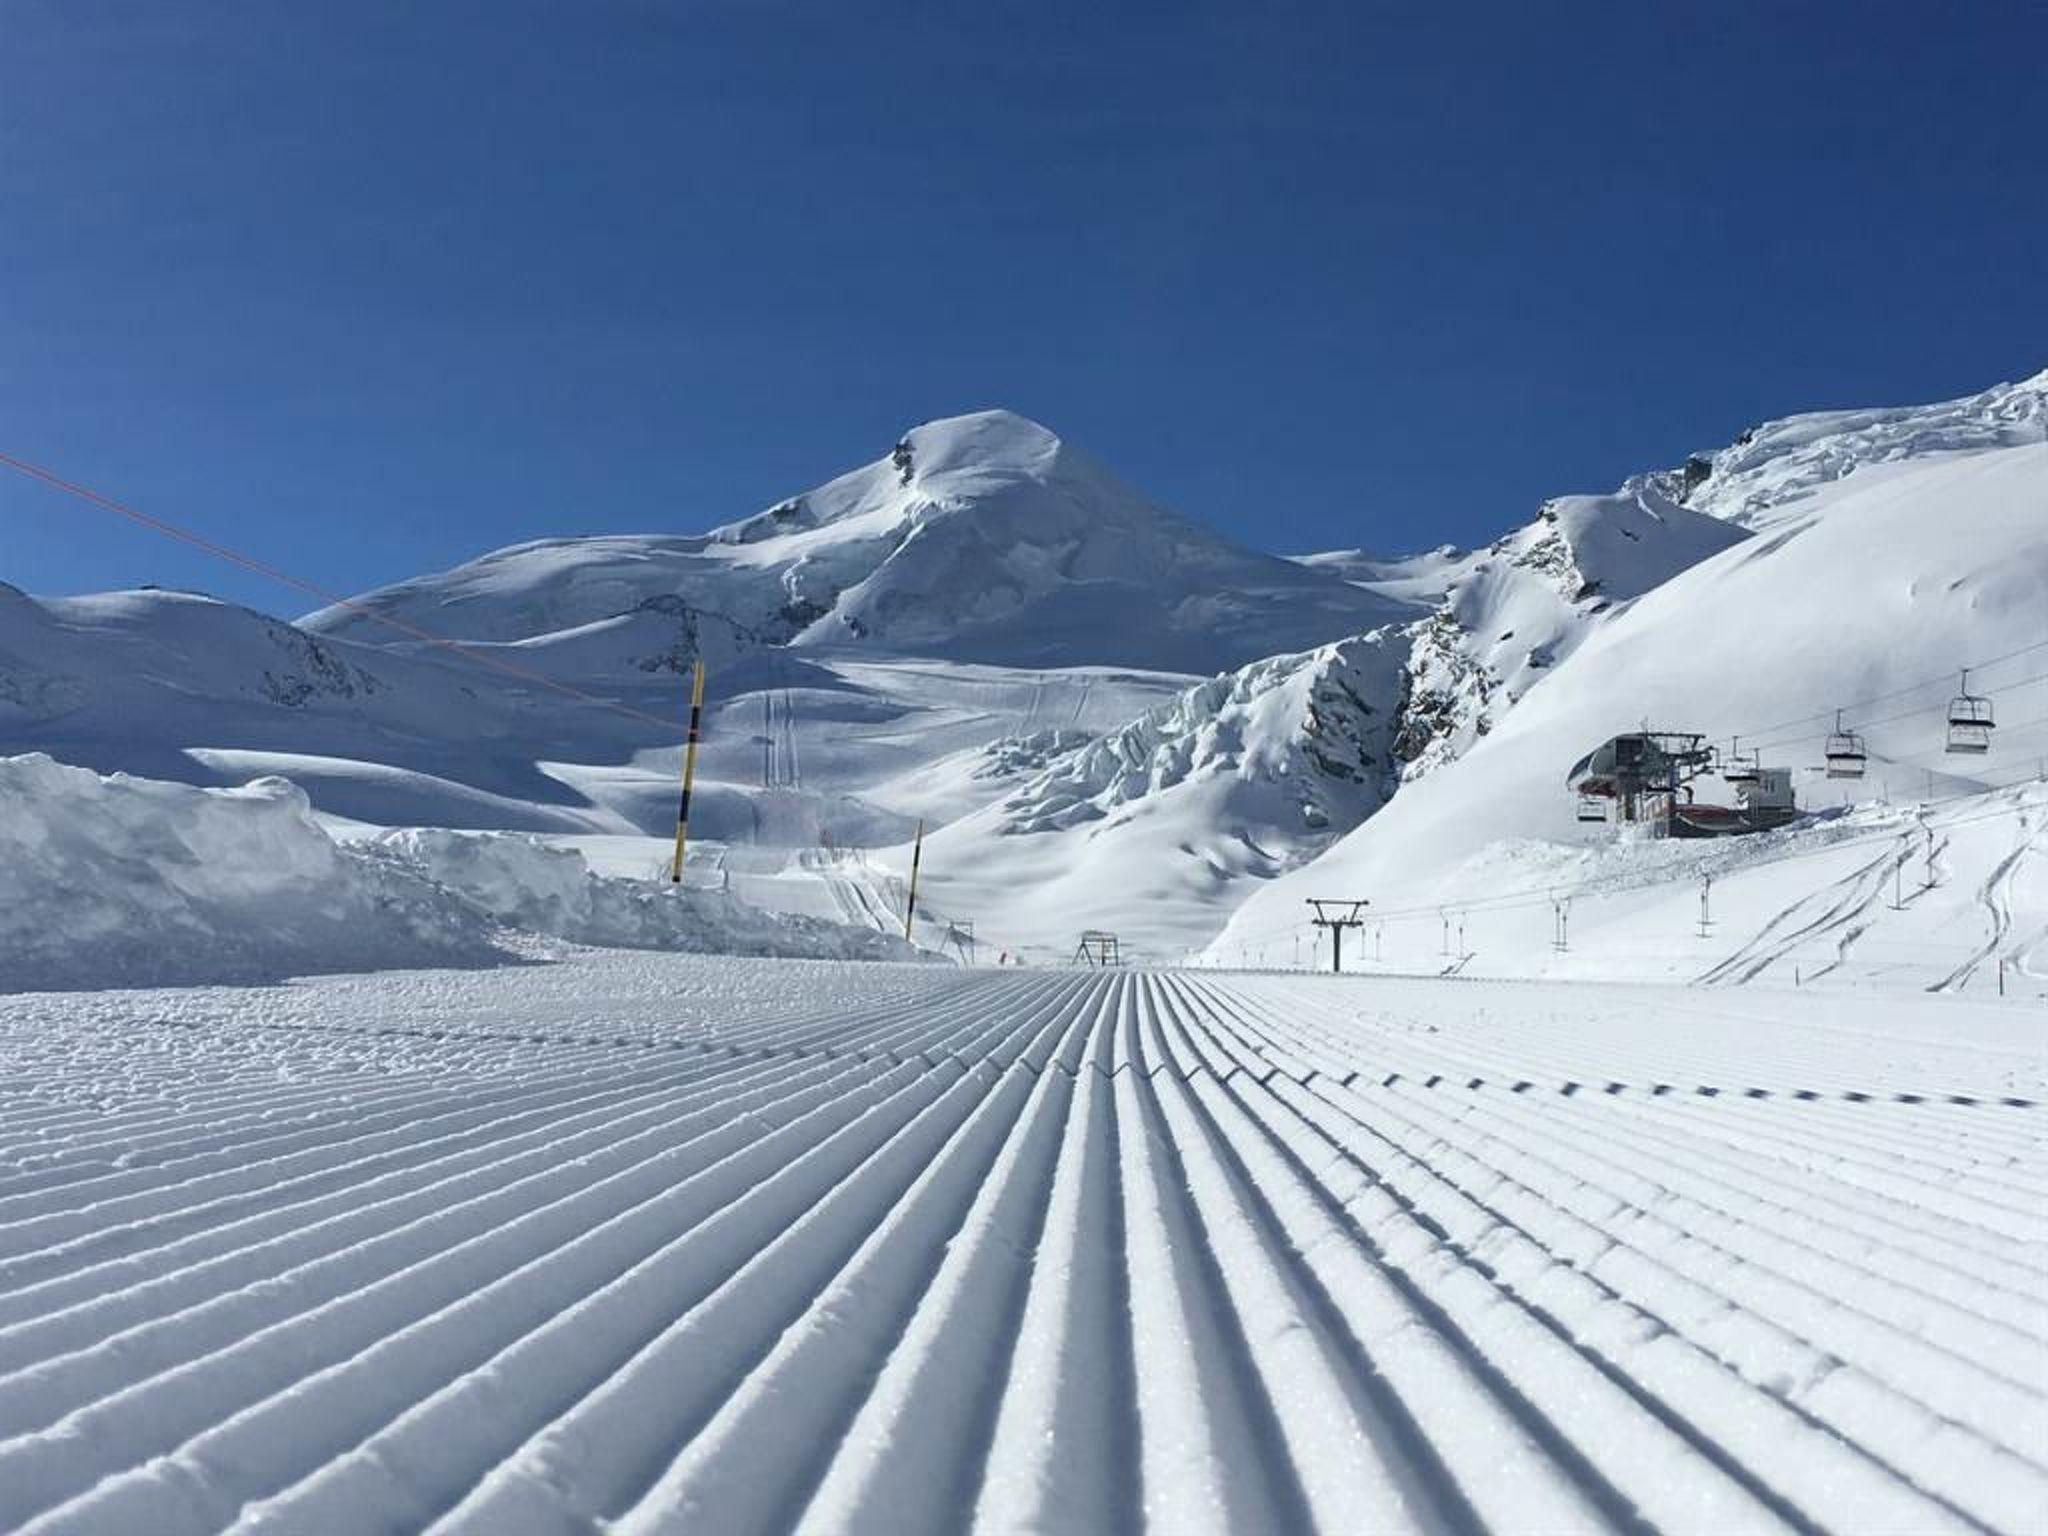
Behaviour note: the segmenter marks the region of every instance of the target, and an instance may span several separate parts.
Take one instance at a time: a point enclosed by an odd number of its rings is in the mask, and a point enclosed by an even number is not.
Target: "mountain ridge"
[[[1237,544],[1147,500],[1044,426],[1000,409],[926,423],[905,433],[888,455],[750,516],[695,535],[600,536],[532,541],[489,553],[447,571],[385,586],[300,620],[310,631],[403,647],[374,617],[381,614],[442,637],[493,643],[525,642],[643,610],[649,598],[666,598],[724,628],[738,649],[843,647],[1021,665],[1111,664],[1206,675],[1398,618],[1402,605],[1320,571]]]

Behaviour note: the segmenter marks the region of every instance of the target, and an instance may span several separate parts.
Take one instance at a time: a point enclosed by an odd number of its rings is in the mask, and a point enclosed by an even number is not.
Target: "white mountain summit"
[[[325,609],[302,621],[309,630],[382,644],[396,639],[363,608],[440,636],[547,648],[590,641],[589,626],[627,626],[657,613],[672,631],[686,625],[715,655],[779,645],[801,651],[857,645],[868,651],[1012,665],[1115,664],[1202,675],[1398,618],[1402,606],[1325,572],[1236,545],[1147,501],[1046,428],[1000,409],[917,426],[885,458],[704,535],[566,538],[512,546],[454,569],[370,592],[352,609]]]

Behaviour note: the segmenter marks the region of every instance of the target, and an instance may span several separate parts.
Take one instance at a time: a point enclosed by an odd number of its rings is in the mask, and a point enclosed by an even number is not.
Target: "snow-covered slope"
[[[1695,455],[1678,474],[1687,504],[1713,516],[1761,529],[1801,514],[1804,494],[1871,465],[1923,457],[2032,445],[2048,440],[2048,369],[2028,379],[1933,405],[1807,413],[1752,427],[1730,446],[1714,453]]]
[[[1005,946],[1043,953],[1070,951],[1082,928],[1113,929],[1139,954],[1173,955],[1208,936],[1247,888],[1304,862],[1383,803],[1396,778],[1391,746],[1405,638],[1381,631],[1305,653],[1272,658],[1198,685],[1120,729],[1073,747],[1019,781],[1000,801],[950,823],[930,840],[931,899],[999,933]],[[1044,743],[1033,740],[995,751],[995,761],[1032,760]]]
[[[1798,769],[1804,804],[1838,804],[1852,797],[1929,798],[2032,777],[2048,749],[2048,448],[2040,441],[2047,377],[1924,413],[1849,413],[1756,432],[1782,449],[1769,464],[1738,454],[1717,494],[1710,475],[1693,499],[1717,510],[1735,509],[1760,532],[1656,586],[1593,635],[1460,760],[1405,786],[1386,809],[1302,874],[1263,890],[1236,915],[1218,950],[1292,923],[1306,885],[1370,897],[1391,908],[1476,899],[1499,882],[1492,846],[1519,840],[1573,841],[1581,835],[1562,781],[1569,764],[1606,737],[1642,724],[1743,739],[1769,762]],[[1943,753],[1944,707],[1968,664],[1973,688],[1994,698],[2003,723],[1986,759]],[[1821,751],[1838,707],[1871,750],[1870,778],[1850,785],[1820,777]],[[1877,461],[1846,470],[1843,455],[1868,448]],[[1846,422],[1843,434],[1817,430],[1815,422]]]
[[[1228,910],[1261,882],[1299,865],[1378,809],[1401,783],[1454,760],[1589,635],[1674,574],[1747,537],[1746,531],[1678,504],[1659,477],[1643,477],[1611,495],[1562,497],[1545,505],[1536,520],[1484,549],[1464,554],[1448,547],[1403,561],[1343,552],[1302,558],[1410,607],[1406,620],[1308,654],[1271,658],[1207,682],[1119,731],[1078,747],[996,807],[952,825],[935,843],[939,888],[966,910],[997,911],[1012,942],[1042,949],[1088,925],[1115,929],[1146,952],[1168,955],[1207,939]],[[1021,835],[1034,839],[1022,849],[995,840]]]
[[[1608,496],[1564,496],[1545,504],[1536,520],[1465,560],[1436,610],[1416,627],[1401,729],[1396,748],[1410,778],[1419,776],[1461,755],[1602,624],[1610,622],[1634,600],[1704,558],[1741,540],[1743,531],[1677,504],[1652,478],[1643,478]]]
[[[2048,375],[1934,407],[1799,416],[1603,496],[1563,496],[1489,547],[1389,560],[1348,552],[1284,561],[1233,548],[1148,505],[1043,429],[1000,412],[930,424],[877,464],[702,537],[592,538],[523,546],[364,600],[405,626],[459,638],[468,655],[399,634],[350,607],[315,616],[311,630],[200,597],[153,591],[40,601],[0,587],[0,749],[208,785],[287,775],[350,837],[406,826],[525,830],[569,841],[608,871],[645,879],[673,822],[685,672],[701,656],[713,674],[693,826],[696,853],[740,894],[803,912],[898,925],[911,836],[925,825],[928,917],[974,921],[994,946],[1065,955],[1081,926],[1115,927],[1159,955],[1207,941],[1240,901],[1370,815],[1346,847],[1395,849],[1367,874],[1427,885],[1495,838],[1572,836],[1558,775],[1594,741],[1643,719],[1723,737],[1796,715],[1811,738],[1833,710],[1910,681],[1921,726],[1950,687],[1943,674],[2041,636],[2038,485],[1998,483],[1994,498],[1951,476],[2027,461],[2048,428]],[[1321,774],[1309,702],[1337,682],[1366,778]],[[1919,760],[1882,780],[1893,796],[1972,788],[1985,774]],[[1979,667],[1972,680],[2025,712],[2027,675]],[[1536,754],[1514,723],[1532,707],[1549,732]],[[1999,753],[2027,751],[2023,721],[2008,711]],[[1341,863],[1317,863],[1316,893],[1349,883]],[[1273,898],[1293,917],[1297,881]]]
[[[1409,562],[1371,562],[1385,580],[1406,579],[1410,598],[1445,587],[1434,611],[1307,654],[1274,658],[1213,680],[1122,730],[1081,746],[997,806],[951,825],[934,843],[936,887],[965,911],[995,912],[1013,943],[1043,950],[1085,925],[1114,929],[1148,953],[1172,954],[1207,941],[1228,911],[1263,882],[1305,862],[1380,807],[1401,784],[1453,761],[1590,635],[1673,574],[1748,537],[1743,530],[1686,508],[1648,476],[1612,495],[1559,498],[1526,527],[1466,556],[1447,550]],[[1334,555],[1320,558],[1360,579],[1364,564]]]
[[[1234,545],[1151,504],[1043,427],[1003,410],[928,423],[906,434],[889,456],[749,518],[702,535],[557,539],[500,551],[448,572],[386,588],[304,620],[314,632],[404,645],[376,615],[443,637],[526,643],[660,608],[678,634],[690,625],[721,647],[861,645],[873,651],[1034,666],[1102,663],[1204,674],[1363,629],[1395,616],[1399,606],[1331,574]],[[671,636],[658,636],[646,655],[661,657]]]
[[[39,600],[0,585],[0,751],[40,751],[93,768],[203,783],[237,783],[257,775],[289,774],[330,814],[369,822],[564,831],[630,828],[538,766],[556,757],[620,760],[674,738],[652,711],[674,712],[674,677],[611,689],[610,696],[643,708],[648,718],[589,708],[540,686],[434,650],[412,656],[307,633],[286,622],[199,595],[152,590]]]
[[[1352,583],[1395,601],[1426,609],[1442,601],[1453,584],[1483,556],[1483,551],[1466,551],[1448,543],[1417,555],[1390,557],[1358,549],[1319,552],[1292,557],[1301,565],[1335,574]]]
[[[613,645],[644,618],[603,622],[521,643],[464,642],[467,651],[514,660],[515,675],[437,647],[389,648],[308,633],[280,620],[198,595],[153,590],[38,600],[0,584],[0,751],[39,751],[99,769],[214,785],[284,774],[309,791],[321,812],[356,822],[584,834],[662,833],[672,820],[685,688],[671,652],[656,666]],[[715,667],[698,809],[706,837],[864,843],[905,837],[923,808],[914,794],[896,811],[890,782],[1016,729],[1113,727],[1186,685],[1185,676],[1098,668],[1006,669],[959,664],[806,659],[775,649]],[[764,790],[763,715],[776,739],[772,799]],[[600,708],[542,685],[547,678],[624,708]],[[992,784],[966,798],[975,805],[1001,791]]]

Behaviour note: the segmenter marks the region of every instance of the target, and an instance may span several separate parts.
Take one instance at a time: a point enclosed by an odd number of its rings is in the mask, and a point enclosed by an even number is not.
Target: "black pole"
[[[671,884],[681,885],[686,854],[688,819],[701,731],[701,721],[704,693],[704,665],[699,659],[694,670],[692,698],[678,811],[677,832]]]

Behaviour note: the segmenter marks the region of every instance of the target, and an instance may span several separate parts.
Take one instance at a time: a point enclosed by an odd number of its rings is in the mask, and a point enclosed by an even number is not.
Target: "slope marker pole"
[[[904,920],[904,936],[907,942],[911,939],[912,927],[917,899],[917,891],[924,833],[924,822],[920,820],[917,827]]]
[[[685,865],[689,811],[700,741],[702,709],[705,689],[705,669],[701,657],[695,664],[691,704],[679,802],[677,830],[671,876],[672,885],[681,885]]]

